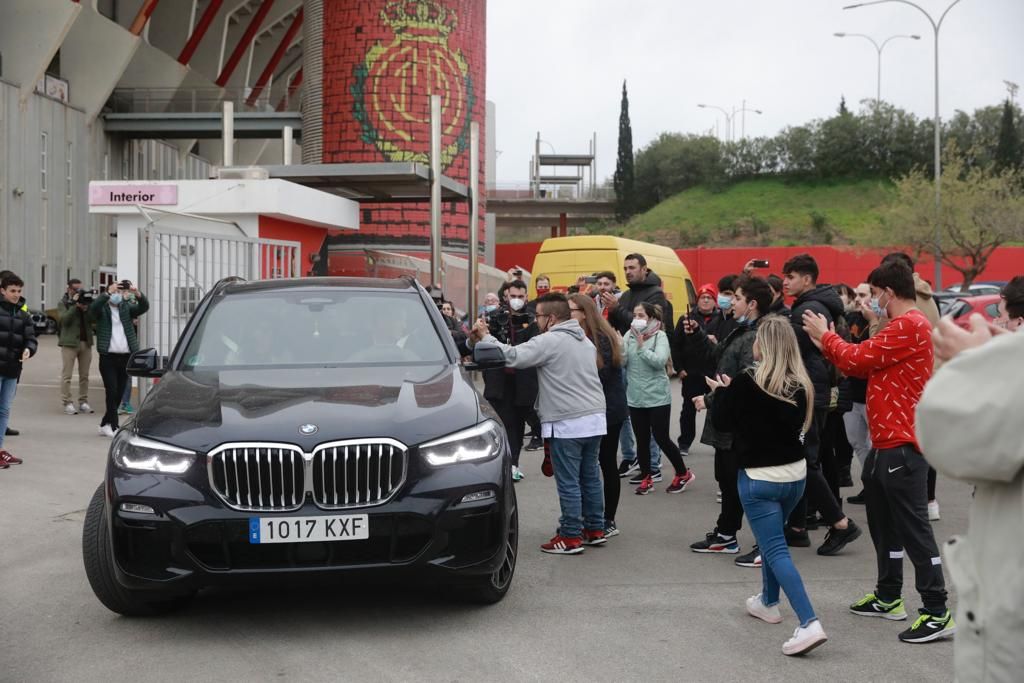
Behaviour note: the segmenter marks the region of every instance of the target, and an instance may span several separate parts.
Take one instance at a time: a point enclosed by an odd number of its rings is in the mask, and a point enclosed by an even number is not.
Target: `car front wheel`
[[[96,596],[105,607],[124,616],[153,616],[168,613],[181,607],[191,599],[192,595],[161,598],[148,592],[132,591],[121,586],[115,576],[109,526],[106,520],[104,486],[100,485],[94,494],[87,509],[83,531],[83,559],[88,580]]]
[[[518,545],[518,512],[517,501],[513,493],[512,508],[509,518],[504,547],[504,554],[502,562],[496,571],[489,575],[478,579],[473,583],[469,584],[460,594],[468,601],[482,604],[493,604],[502,600],[508,592],[514,573],[517,559]]]

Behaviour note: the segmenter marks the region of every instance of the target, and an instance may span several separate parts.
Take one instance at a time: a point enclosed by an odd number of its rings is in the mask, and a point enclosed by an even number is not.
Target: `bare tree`
[[[969,166],[954,144],[950,143],[945,150],[941,183],[941,210],[938,216],[939,232],[938,252],[943,263],[962,274],[964,291],[984,271],[993,252],[1000,246],[1009,242],[1024,240],[1024,177],[1018,170],[1011,168],[996,171],[994,166]],[[881,228],[874,241],[888,245],[906,245],[922,253],[933,254],[936,250],[936,217],[933,179],[925,169],[919,168],[895,181],[895,201],[882,220]]]

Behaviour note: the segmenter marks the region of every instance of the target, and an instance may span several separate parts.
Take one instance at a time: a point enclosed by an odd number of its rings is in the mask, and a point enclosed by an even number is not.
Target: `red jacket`
[[[823,355],[846,375],[867,378],[867,413],[872,446],[879,449],[887,449],[909,444],[920,450],[915,433],[915,412],[926,383],[932,374],[934,360],[930,323],[920,311],[914,309],[894,319],[873,337],[859,344],[847,343],[835,332],[828,332],[822,337]]]

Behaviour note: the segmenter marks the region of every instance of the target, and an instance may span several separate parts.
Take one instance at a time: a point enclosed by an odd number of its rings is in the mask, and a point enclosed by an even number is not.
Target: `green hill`
[[[746,245],[781,246],[812,243],[829,244],[849,244],[863,241],[869,231],[877,227],[881,216],[892,195],[892,184],[879,180],[857,180],[826,182],[797,182],[780,179],[756,179],[737,183],[717,193],[699,186],[670,197],[645,213],[636,216],[624,225],[609,225],[594,231],[655,242],[676,248],[701,245],[730,246]]]

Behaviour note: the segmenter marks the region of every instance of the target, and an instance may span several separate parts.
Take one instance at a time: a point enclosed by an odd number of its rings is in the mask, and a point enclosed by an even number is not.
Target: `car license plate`
[[[251,517],[249,521],[249,544],[338,541],[368,539],[369,535],[368,514],[355,515],[304,517]]]

